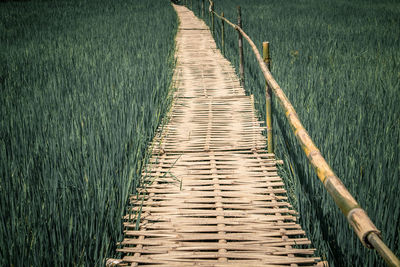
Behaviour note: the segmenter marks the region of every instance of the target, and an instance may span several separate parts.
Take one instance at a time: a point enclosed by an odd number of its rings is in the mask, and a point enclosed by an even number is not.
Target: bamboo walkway
[[[138,190],[139,194],[131,197],[132,210],[125,217],[125,237],[118,250],[123,253],[123,259],[114,262],[122,266],[323,266],[319,258],[313,256],[314,252],[304,232],[296,222],[296,213],[288,202],[283,182],[278,175],[274,155],[265,151],[266,139],[262,134],[263,122],[258,121],[254,108],[252,96],[246,96],[230,63],[219,52],[207,26],[183,6],[174,6],[181,20],[177,37],[177,64],[175,79],[177,89],[169,120],[154,142],[153,155],[143,175],[148,185]],[[141,218],[135,223],[135,214]]]

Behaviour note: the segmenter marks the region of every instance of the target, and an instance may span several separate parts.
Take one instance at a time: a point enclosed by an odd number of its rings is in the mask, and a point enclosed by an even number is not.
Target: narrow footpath
[[[123,254],[118,266],[308,266],[323,266],[318,257],[314,257],[314,249],[310,248],[310,243],[300,225],[296,223],[297,214],[288,202],[282,179],[278,175],[274,155],[266,152],[266,139],[262,134],[264,123],[257,119],[252,96],[246,96],[230,62],[223,57],[217,48],[208,27],[184,6],[174,6],[179,17],[180,24],[177,36],[177,64],[174,81],[177,89],[168,122],[163,128],[154,142],[153,155],[143,174],[148,186],[139,189],[138,195],[131,196],[132,210],[124,217],[125,237],[118,250]]]

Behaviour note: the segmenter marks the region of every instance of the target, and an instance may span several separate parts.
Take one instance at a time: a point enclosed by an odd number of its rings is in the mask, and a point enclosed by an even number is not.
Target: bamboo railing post
[[[204,20],[204,14],[205,5],[204,1],[206,0],[201,0],[201,15]]]
[[[244,75],[244,64],[243,45],[243,41],[241,32],[238,29],[238,35],[239,53],[239,58],[240,64],[239,68],[240,78],[240,85],[244,87],[245,78]],[[238,15],[238,25],[241,29],[242,28],[241,9],[241,7],[239,6],[237,7]]]
[[[274,153],[273,140],[272,116],[272,91],[266,80],[265,97],[266,95],[266,117],[267,135],[268,153]],[[268,69],[269,71],[270,69],[270,59],[269,42],[263,42],[263,59]]]
[[[224,21],[225,20],[221,19],[221,35],[222,49],[222,53],[224,56],[224,50],[225,52],[224,46],[225,48],[225,36],[224,38],[225,32],[224,25]],[[221,15],[222,18],[224,18],[224,12],[222,12]]]
[[[214,2],[212,2],[211,7],[211,19],[212,31],[213,36],[214,34]]]
[[[210,6],[209,6],[207,14],[208,14],[208,20],[210,24],[211,22],[211,3]]]

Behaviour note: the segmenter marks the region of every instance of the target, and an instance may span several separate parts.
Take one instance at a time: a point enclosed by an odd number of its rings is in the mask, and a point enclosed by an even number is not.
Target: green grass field
[[[384,240],[396,255],[400,256],[400,203],[399,199],[400,183],[400,29],[400,2],[393,1],[358,0],[354,1],[312,0],[267,1],[255,0],[244,1],[234,0],[215,0],[215,9],[219,14],[223,11],[226,17],[236,24],[237,18],[237,6],[241,5],[244,30],[260,48],[263,41],[270,41],[272,54],[272,73],[291,101],[312,138],[334,170],[382,232]],[[274,108],[275,143],[278,157],[284,159],[286,168],[281,172],[285,178],[291,200],[301,215],[300,220],[321,257],[326,258],[332,266],[384,266],[383,262],[376,252],[364,248],[317,178],[293,135],[279,106],[275,101]],[[258,110],[264,118],[264,80],[249,46],[245,42],[246,89],[256,96]],[[226,25],[226,56],[237,68],[238,60],[237,33]],[[216,20],[216,40],[219,47],[221,37],[220,22]],[[193,1],[193,10],[200,17],[201,1]],[[208,11],[204,19],[209,23]]]
[[[141,169],[147,157],[146,146],[151,140],[170,102],[168,95],[170,88],[173,68],[174,38],[177,27],[177,17],[169,2],[164,0],[141,1],[123,0],[103,1],[90,0],[86,1],[13,1],[0,3],[0,223],[0,266],[101,266],[106,258],[114,255],[116,241],[120,241],[122,230],[121,218],[124,213],[128,195],[134,191],[139,181]]]

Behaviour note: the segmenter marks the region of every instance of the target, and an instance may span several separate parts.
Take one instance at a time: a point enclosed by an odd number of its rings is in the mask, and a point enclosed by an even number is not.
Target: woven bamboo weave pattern
[[[262,133],[264,124],[257,119],[252,96],[246,96],[231,65],[218,50],[207,26],[183,6],[174,6],[181,20],[177,37],[177,65],[175,73],[176,93],[168,123],[159,132],[153,143],[153,156],[141,175],[148,184],[140,188],[138,194],[130,197],[132,208],[124,218],[125,236],[118,250],[124,254],[118,265],[125,266],[316,266],[321,259],[314,256],[314,250],[297,221],[297,214],[288,202],[282,180],[278,174],[274,155],[265,152],[266,140]],[[140,215],[140,219],[136,224],[133,218]]]

